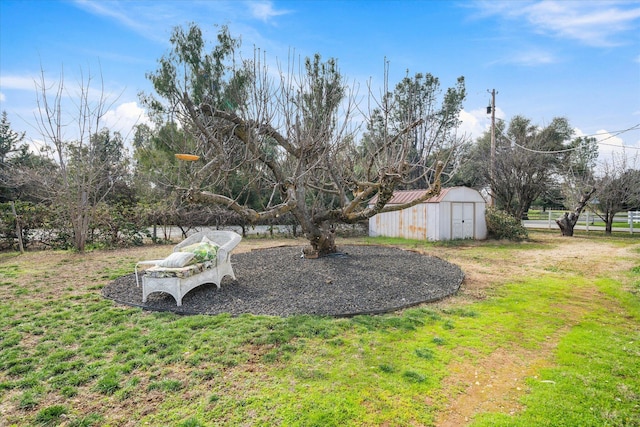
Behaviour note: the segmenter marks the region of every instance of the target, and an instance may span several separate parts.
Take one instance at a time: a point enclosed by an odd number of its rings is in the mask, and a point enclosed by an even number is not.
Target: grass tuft
[[[381,364],[379,367],[380,371],[381,371],[385,373],[392,373],[396,372],[396,368],[392,365],[388,364]]]
[[[403,377],[409,381],[412,382],[416,383],[420,383],[425,382],[427,378],[422,374],[415,371],[409,370],[403,372]]]
[[[35,418],[36,423],[41,426],[51,426],[59,424],[62,422],[61,417],[67,413],[68,411],[67,407],[60,405],[56,405],[45,408],[38,412]]]
[[[166,392],[176,392],[182,389],[184,386],[182,382],[177,380],[163,380],[161,381],[157,381],[150,383],[148,387],[147,386],[147,391],[160,390]]]
[[[426,348],[419,348],[415,350],[415,354],[419,357],[426,360],[430,360],[434,359],[435,355],[434,351],[432,349]]]
[[[437,336],[432,339],[432,341],[433,343],[440,346],[446,344],[446,340],[438,336]]]
[[[100,393],[107,395],[111,395],[120,389],[120,375],[117,373],[112,371],[106,373],[103,377],[99,379],[96,385],[95,389]]]

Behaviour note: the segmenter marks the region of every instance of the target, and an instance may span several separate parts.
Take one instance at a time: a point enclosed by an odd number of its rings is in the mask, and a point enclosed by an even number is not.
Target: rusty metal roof
[[[428,190],[424,189],[418,190],[401,190],[395,191],[392,198],[387,204],[401,204],[408,203],[418,198],[423,197]],[[438,196],[432,197],[421,203],[436,203],[441,202],[451,188],[443,188]],[[368,204],[375,204],[378,198],[376,194],[371,200]]]

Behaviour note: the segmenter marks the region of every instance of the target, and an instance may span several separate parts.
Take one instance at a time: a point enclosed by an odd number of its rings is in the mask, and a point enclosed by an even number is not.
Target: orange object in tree
[[[189,154],[175,154],[175,157],[180,160],[189,161],[194,161],[199,160],[200,156]]]

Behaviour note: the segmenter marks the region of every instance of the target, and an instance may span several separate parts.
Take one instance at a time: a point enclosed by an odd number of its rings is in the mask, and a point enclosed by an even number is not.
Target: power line
[[[608,131],[609,134],[613,133],[614,134],[600,141],[600,142],[614,137],[623,133],[625,133],[633,130],[640,129],[640,123],[629,128],[622,130]],[[596,134],[586,135],[581,136],[583,137],[591,137],[603,135],[602,133],[597,133]]]
[[[542,150],[537,150],[522,146],[514,141],[510,140],[499,128],[498,130],[503,138],[504,138],[511,144],[526,151],[538,154],[557,154],[569,152],[577,150],[581,148],[580,146],[559,150],[546,151]],[[598,144],[604,145],[631,149],[640,150],[640,147],[629,146],[625,145],[609,144],[602,142],[624,133],[640,128],[640,123],[629,128],[613,132],[617,132],[608,137],[596,142]],[[591,135],[586,135],[581,137],[588,137],[597,136],[603,134],[595,134]]]
[[[602,143],[598,142],[598,144],[605,145],[605,146],[618,147],[626,149],[640,150],[640,147],[631,146],[622,144],[622,145],[606,143]]]

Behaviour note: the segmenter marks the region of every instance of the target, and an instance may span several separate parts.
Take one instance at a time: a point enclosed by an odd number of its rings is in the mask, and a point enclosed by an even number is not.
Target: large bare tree
[[[40,156],[46,160],[42,165],[22,168],[22,176],[38,189],[37,197],[60,212],[60,227],[69,227],[74,249],[84,251],[90,232],[91,223],[97,206],[106,198],[126,172],[123,140],[118,133],[112,133],[104,127],[104,116],[116,100],[108,97],[101,79],[97,82],[100,87],[96,89],[96,80],[91,74],[81,77],[77,85],[67,86],[63,75],[54,83],[48,82],[43,70],[40,79],[36,82],[37,108],[35,118],[42,142]]]
[[[444,162],[458,142],[455,132],[465,93],[463,78],[459,78],[455,86],[442,94],[438,80],[430,76],[426,85],[422,75],[407,79],[393,92],[384,87],[376,100],[370,84],[367,96],[359,102],[355,84],[350,85],[345,82],[334,59],[323,61],[319,55],[301,60],[292,54],[285,65],[273,70],[268,67],[263,52],[256,50],[251,60],[239,60],[235,57],[240,42],[230,36],[226,27],[220,29],[216,46],[208,53],[200,28],[193,25],[185,29],[176,28],[171,39],[172,50],[160,60],[158,71],[148,74],[158,96],[149,95],[142,97],[154,114],[177,119],[194,137],[193,153],[201,157],[198,168],[193,169],[188,196],[194,202],[223,204],[252,222],[275,218],[289,212],[295,217],[310,244],[305,253],[307,257],[323,256],[337,251],[334,231],[336,223],[353,223],[367,219],[378,213],[410,206],[439,193]],[[239,176],[246,185],[269,190],[269,196],[262,209],[256,210],[244,205],[225,183]],[[422,197],[402,206],[386,206],[396,189],[420,180],[428,190]],[[363,124],[366,124],[366,139],[360,143]],[[368,204],[375,197],[375,204]]]

